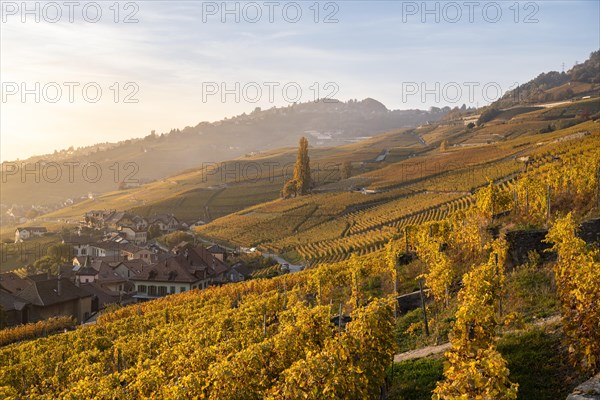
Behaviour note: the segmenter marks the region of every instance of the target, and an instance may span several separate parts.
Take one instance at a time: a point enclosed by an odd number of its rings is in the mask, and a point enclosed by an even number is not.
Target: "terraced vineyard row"
[[[312,240],[314,231],[318,231],[319,237],[339,237],[341,231],[334,220],[345,214],[350,210],[361,209],[368,209],[387,201],[411,194],[411,190],[397,189],[393,191],[380,193],[370,196],[354,192],[327,193],[301,197],[285,200],[274,201],[226,216],[211,224],[206,225],[198,229],[198,233],[205,236],[228,241],[233,244],[248,246],[260,246],[276,251],[298,245],[303,242],[294,240],[297,235]],[[327,235],[327,228],[332,228],[331,235]],[[279,243],[283,239],[287,243]]]
[[[372,231],[347,237],[330,240],[315,242],[300,246],[295,250],[304,258],[313,261],[326,257],[335,255],[348,256],[353,252],[365,248],[369,248],[380,243],[385,243],[396,231],[389,228],[385,228],[377,231]]]
[[[314,242],[299,246],[295,249],[300,256],[314,263],[337,262],[347,259],[353,252],[362,255],[381,250],[393,235],[401,235],[405,227],[443,219],[453,212],[466,209],[472,205],[472,196],[463,196],[452,200],[440,203],[427,209],[409,214],[402,217],[382,221],[380,227],[371,229],[336,239]]]
[[[401,235],[406,226],[417,225],[430,221],[443,219],[454,212],[469,208],[474,200],[474,196],[449,193],[424,192],[381,204],[350,213],[344,217],[345,224],[340,237],[316,242],[302,243],[284,248],[286,250],[293,248],[299,256],[313,263],[338,262],[347,259],[353,252],[362,255],[382,249],[386,242],[394,235]],[[576,179],[580,182],[585,179],[580,176],[583,172],[572,171],[573,177],[557,172],[556,167],[579,158],[581,164],[591,164],[598,153],[593,144],[594,137],[570,146],[565,146],[563,142],[544,152],[534,153],[535,162],[529,166],[529,171],[526,175],[530,177],[538,177],[545,181],[549,181],[553,173],[559,180]],[[518,192],[519,184],[515,172],[503,177],[493,176],[497,181],[497,187],[500,192],[509,193]],[[507,207],[496,212],[511,209],[516,205],[511,202]],[[442,201],[451,197],[450,201]]]
[[[548,180],[557,193],[565,180],[584,182],[589,170],[573,169],[563,174],[556,168],[562,163],[582,156],[598,145],[595,123],[590,122],[543,137],[544,142],[532,144],[532,139],[523,137],[514,144],[504,144],[484,149],[451,150],[447,153],[433,154],[431,160],[395,167],[391,166],[368,176],[376,180],[368,187],[384,190],[375,194],[366,195],[354,192],[326,192],[290,199],[272,201],[220,219],[199,229],[200,234],[246,246],[256,246],[277,254],[288,254],[291,259],[315,262],[344,260],[352,252],[362,254],[378,250],[392,235],[402,235],[405,226],[444,218],[453,212],[467,209],[473,201],[473,193],[492,179],[502,196],[502,202],[491,212],[498,213],[525,205],[526,191],[516,178],[526,176],[545,184]],[[394,186],[377,186],[384,181],[391,180],[396,175]],[[529,201],[533,202],[533,191],[541,192],[532,185],[529,189]],[[536,200],[536,208],[541,210],[545,198]],[[522,161],[519,157],[527,157],[527,164]],[[512,201],[515,193],[517,202]]]
[[[420,210],[437,207],[441,204],[459,197],[459,195],[453,194],[423,193],[417,195],[390,202],[368,210],[358,212],[347,216],[351,226],[347,233],[348,236],[374,229],[401,219]]]

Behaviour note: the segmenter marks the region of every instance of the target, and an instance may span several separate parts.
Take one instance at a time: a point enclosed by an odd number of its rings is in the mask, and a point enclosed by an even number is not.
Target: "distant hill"
[[[486,177],[502,178],[523,166],[510,158],[514,155],[536,147],[540,141],[562,130],[571,129],[573,133],[597,130],[598,124],[580,116],[582,110],[587,110],[590,116],[600,111],[600,102],[593,98],[546,108],[538,107],[521,107],[501,112],[495,120],[478,127],[468,127],[466,121],[445,121],[392,131],[362,141],[341,146],[321,147],[310,147],[311,168],[315,186],[313,193],[326,196],[338,193],[343,199],[352,189],[367,188],[382,192],[378,195],[353,193],[352,200],[383,202],[379,197],[405,197],[408,193],[403,187],[417,185],[408,192],[418,193],[424,190],[440,190],[439,182],[433,178],[445,171],[464,168],[469,177],[463,182],[452,180],[442,187],[443,196],[465,193],[487,182]],[[296,155],[296,148],[289,146],[231,160],[205,168],[192,169],[140,187],[110,192],[43,216],[36,222],[77,221],[87,211],[94,209],[110,209],[129,210],[144,216],[169,213],[186,222],[214,221],[252,206],[278,199],[285,181],[291,178],[292,168]],[[338,169],[345,161],[352,164],[352,178],[342,180]],[[473,166],[481,162],[489,164],[489,170],[476,172]],[[341,199],[332,200],[328,207],[342,207],[341,212],[346,212]],[[332,214],[317,213],[314,218],[332,219]],[[229,228],[244,231],[243,226],[236,222]],[[422,181],[432,178],[431,186],[423,186]],[[272,225],[290,224],[294,227],[293,219]],[[219,232],[213,236],[228,237],[225,233]],[[444,141],[446,151],[440,150]],[[302,213],[311,211],[309,206]]]
[[[72,148],[14,163],[6,162],[2,165],[3,190],[0,196],[0,202],[4,207],[16,204],[28,206],[60,203],[69,198],[76,200],[90,192],[97,194],[117,189],[128,176],[128,185],[134,185],[164,178],[186,169],[198,167],[207,162],[217,162],[281,147],[296,145],[299,137],[303,135],[309,137],[312,146],[333,146],[347,143],[395,129],[415,126],[442,118],[448,110],[388,110],[382,103],[369,98],[361,101],[352,100],[347,102],[332,100],[295,104],[290,106],[265,110],[257,108],[249,114],[245,114],[215,122],[202,122],[194,126],[159,134],[154,132],[146,137],[126,140],[118,143],[104,143],[76,149]],[[22,177],[20,171],[23,162],[32,170],[38,161],[38,184],[33,173]],[[54,163],[58,163],[62,175],[60,179],[55,179],[57,167]],[[85,163],[97,163],[84,170]],[[101,177],[96,181],[97,170],[101,170]],[[74,173],[72,181],[69,177],[70,167]]]
[[[600,93],[600,50],[591,53],[589,59],[582,64],[578,64],[566,72],[551,71],[546,73],[542,73],[535,78],[528,82],[519,86],[515,89],[506,93],[503,97],[491,105],[491,108],[501,109],[517,105],[543,103],[555,101],[561,101],[588,96],[597,97]]]

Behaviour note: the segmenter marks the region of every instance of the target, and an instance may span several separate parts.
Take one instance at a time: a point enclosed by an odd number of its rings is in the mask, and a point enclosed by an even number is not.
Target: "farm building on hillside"
[[[30,239],[34,237],[40,237],[48,232],[45,227],[27,227],[25,228],[17,228],[15,232],[15,243],[22,242],[26,240]]]

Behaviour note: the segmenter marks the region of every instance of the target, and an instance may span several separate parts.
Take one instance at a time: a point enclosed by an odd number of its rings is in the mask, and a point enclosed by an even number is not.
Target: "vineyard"
[[[292,261],[305,260],[312,264],[344,261],[354,252],[363,255],[381,250],[390,239],[402,237],[406,228],[430,221],[439,221],[458,211],[465,211],[474,203],[473,193],[493,181],[506,201],[498,206],[494,213],[512,210],[541,210],[547,200],[546,189],[540,179],[551,173],[562,178],[561,182],[550,182],[555,193],[568,183],[566,175],[554,171],[562,163],[566,165],[582,157],[590,162],[596,155],[594,146],[598,144],[595,122],[587,122],[544,136],[544,142],[532,143],[531,136],[525,136],[488,148],[484,147],[457,149],[422,160],[415,158],[396,163],[363,175],[375,180],[373,186],[381,188],[373,195],[348,192],[321,193],[282,201],[277,200],[255,206],[217,220],[199,229],[199,235],[236,245],[258,246],[267,251],[282,254]],[[527,155],[527,164],[516,159]],[[551,200],[564,201],[553,194]],[[545,218],[538,218],[537,223],[543,223]]]
[[[393,353],[392,325],[393,319],[391,303],[385,299],[368,301],[368,297],[349,297],[344,287],[351,286],[350,269],[328,269],[328,286],[320,286],[319,295],[330,297],[335,306],[324,305],[323,298],[315,298],[316,287],[312,276],[307,272],[269,280],[260,280],[201,291],[195,291],[117,310],[100,317],[97,324],[59,335],[7,346],[0,350],[0,393],[3,398],[88,398],[115,399],[159,398],[174,399],[197,397],[213,399],[232,398],[325,398],[338,399],[351,392],[356,399],[370,398],[378,392]],[[350,312],[351,322],[343,325],[331,321],[338,315],[338,304],[344,314]],[[365,275],[382,273],[374,268],[363,270]]]
[[[577,237],[580,221],[600,216],[600,131],[598,121],[586,117],[600,110],[597,99],[550,108],[522,107],[501,111],[498,117],[482,125],[466,127],[461,119],[392,132],[344,146],[309,149],[314,188],[310,194],[282,199],[280,194],[294,158],[294,150],[280,149],[229,161],[207,175],[207,171],[194,170],[140,187],[112,192],[53,213],[49,218],[78,218],[90,208],[129,209],[146,216],[169,212],[186,221],[202,219],[208,223],[194,230],[201,239],[230,246],[254,247],[308,267],[294,274],[275,263],[254,271],[245,282],[224,284],[123,307],[110,307],[92,324],[77,327],[70,318],[61,318],[0,330],[0,398],[17,399],[315,399],[470,399],[565,398],[563,391],[600,370],[600,283],[598,246]],[[424,390],[411,373],[415,364],[394,363],[394,354],[447,342],[450,350],[437,360]],[[551,358],[540,360],[511,353],[502,341],[506,336],[526,347],[536,320],[554,317],[561,329],[545,332]],[[509,266],[508,231],[548,230],[544,244],[558,256],[545,258],[545,252],[528,251],[524,265]],[[228,180],[226,172],[264,162],[276,165],[271,176]],[[569,373],[543,370],[540,382],[526,381],[543,365],[564,362]],[[425,394],[420,398],[409,391],[393,398],[394,386],[412,386]],[[557,381],[546,396],[537,396],[549,375]],[[401,312],[403,297],[417,295],[418,303]],[[351,174],[344,180],[337,166],[349,162]],[[11,262],[24,255],[14,250]]]
[[[577,228],[574,218],[588,214],[597,195],[600,163],[600,135],[589,133],[550,142],[532,152],[526,172],[497,179],[491,178],[473,194],[415,191],[405,188],[370,196],[353,193],[312,195],[286,202],[276,201],[257,206],[226,218],[261,220],[278,232],[316,233],[325,226],[340,231],[338,238],[313,241],[297,248],[306,259],[321,260],[318,266],[294,274],[196,290],[106,312],[92,325],[49,336],[44,331],[60,329],[65,321],[7,331],[8,345],[0,348],[0,396],[7,398],[56,399],[86,398],[113,399],[161,398],[252,399],[377,399],[383,391],[399,338],[412,337],[418,332],[429,340],[450,339],[452,349],[445,354],[447,365],[433,392],[434,399],[465,398],[517,399],[520,384],[512,379],[507,361],[495,345],[500,328],[519,322],[518,305],[501,303],[507,296],[506,260],[509,244],[501,237],[493,239],[488,228],[497,222],[497,214],[508,211],[511,224],[522,218],[552,227],[547,238],[561,257],[555,267],[557,296],[563,306],[564,328],[572,352],[572,363],[591,373],[598,370],[597,322],[598,318],[598,251],[574,236]],[[413,287],[417,281],[432,293],[432,303],[423,310],[434,318],[418,320],[399,330],[400,316],[392,297]],[[418,259],[399,265],[407,244]],[[278,242],[264,235],[264,242],[274,246]],[[276,225],[284,219],[290,222],[282,228]],[[328,201],[315,204],[316,198]]]
[[[523,186],[526,190],[529,218],[543,218],[547,211],[534,205],[543,203],[531,181],[550,186],[557,173],[564,178],[552,187],[557,196],[566,191],[586,199],[596,191],[600,147],[597,135],[586,135],[566,148],[563,141],[552,144],[557,147],[536,153],[536,163],[518,179],[489,183],[472,196],[432,195],[431,206],[418,212],[404,206],[409,214],[398,220],[393,213],[395,202],[365,205],[366,209],[350,212],[345,216],[368,227],[381,224],[374,216],[387,214],[399,224],[385,229],[410,232],[421,271],[418,275],[397,263],[405,243],[401,236],[394,240],[369,235],[348,229],[345,238],[362,238],[361,248],[374,250],[344,249],[352,257],[342,262],[328,263],[294,274],[192,291],[110,311],[101,316],[95,325],[80,327],[72,331],[35,339],[42,326],[7,331],[11,341],[21,341],[0,348],[0,394],[6,398],[57,399],[83,398],[118,399],[156,398],[257,399],[376,399],[386,387],[385,381],[397,344],[397,308],[391,297],[397,294],[400,277],[409,285],[420,279],[433,294],[433,302],[426,310],[436,316],[455,315],[450,335],[451,349],[445,356],[449,363],[432,393],[435,399],[453,398],[467,392],[469,398],[516,399],[519,387],[510,377],[506,361],[495,346],[497,329],[518,319],[510,304],[501,308],[501,299],[506,297],[505,265],[508,245],[502,238],[492,239],[481,227],[489,226],[495,215]],[[556,220],[548,237],[561,257],[556,267],[559,297],[569,318],[565,319],[565,329],[574,349],[573,360],[589,371],[597,371],[597,332],[593,327],[598,319],[597,267],[599,254],[573,235],[577,228],[571,213]],[[405,332],[425,327],[438,335],[447,330],[448,318],[434,318],[428,323],[414,322]],[[331,241],[322,248],[306,248],[314,252],[345,246]],[[346,253],[324,253],[324,257],[346,259]],[[428,193],[419,193],[396,200],[403,202]],[[271,210],[291,210],[272,202]],[[55,321],[48,328],[62,327],[63,321]],[[304,204],[295,204],[294,212],[308,207]],[[385,212],[368,214],[381,207]],[[586,292],[584,299],[573,295]]]

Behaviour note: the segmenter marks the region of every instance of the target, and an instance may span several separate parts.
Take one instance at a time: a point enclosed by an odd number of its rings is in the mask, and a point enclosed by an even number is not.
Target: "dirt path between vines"
[[[440,345],[434,345],[421,348],[401,353],[394,355],[394,362],[396,363],[408,360],[424,358],[446,352],[451,348],[451,343],[445,343]],[[538,326],[544,326],[555,323],[559,323],[561,317],[557,315],[547,318],[541,319],[533,323],[533,325]]]
[[[446,352],[451,348],[451,343],[445,343],[440,345],[434,346],[429,346],[422,348],[402,353],[396,354],[394,357],[394,362],[396,363],[408,360],[415,359],[423,358],[434,355]]]

